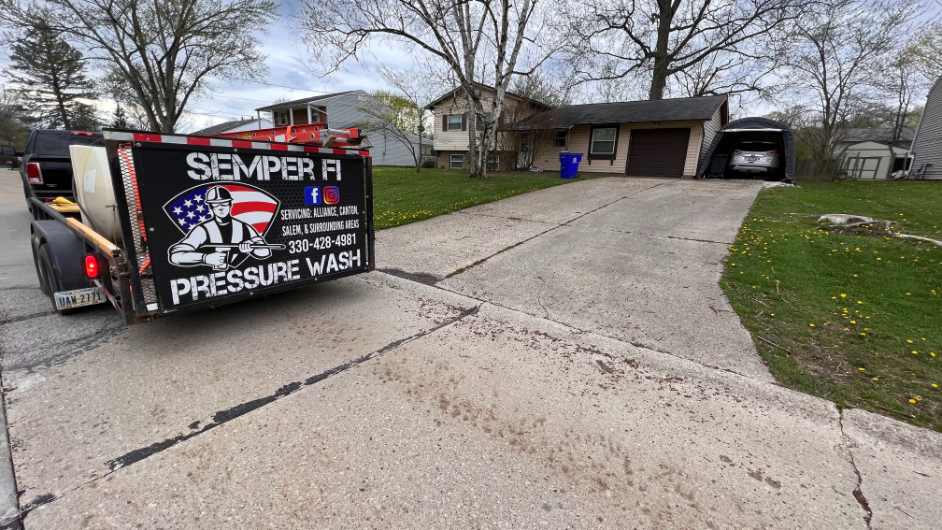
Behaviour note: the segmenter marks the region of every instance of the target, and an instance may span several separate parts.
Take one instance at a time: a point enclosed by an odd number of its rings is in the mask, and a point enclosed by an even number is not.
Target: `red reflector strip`
[[[232,143],[232,147],[237,148],[247,148],[251,149],[252,147],[252,142],[250,141],[243,141],[233,140]]]
[[[270,149],[274,150],[278,150],[287,151],[287,145],[285,144],[280,144],[274,143],[270,145]]]
[[[134,141],[147,142],[161,142],[162,138],[160,134],[136,133],[133,134]]]
[[[364,150],[360,151],[357,151],[357,154],[364,157],[369,157],[371,152]]]
[[[344,149],[333,149],[331,150],[333,154],[348,154],[348,151]]]
[[[187,144],[192,145],[197,145],[210,146],[210,138],[191,137],[187,137]]]
[[[306,146],[304,146],[304,151],[307,152],[314,153],[318,153],[320,152],[320,148],[316,147]]]

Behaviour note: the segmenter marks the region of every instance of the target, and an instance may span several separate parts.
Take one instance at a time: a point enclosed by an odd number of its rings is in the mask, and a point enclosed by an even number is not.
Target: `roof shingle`
[[[710,96],[642,101],[605,103],[565,106],[536,115],[520,122],[515,128],[524,129],[566,128],[574,125],[681,121],[709,120],[726,100],[727,95]]]

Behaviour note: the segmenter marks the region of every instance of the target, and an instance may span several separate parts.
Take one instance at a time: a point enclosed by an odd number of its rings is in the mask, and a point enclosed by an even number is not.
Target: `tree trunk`
[[[658,34],[656,46],[654,52],[654,60],[652,80],[649,92],[649,100],[662,100],[670,72],[670,55],[668,50],[673,18],[672,6],[670,1],[661,0],[657,3],[659,7],[658,26]]]
[[[668,63],[666,58],[656,58],[655,65],[653,71],[653,76],[649,92],[649,100],[661,100],[663,97],[669,75],[668,70]]]

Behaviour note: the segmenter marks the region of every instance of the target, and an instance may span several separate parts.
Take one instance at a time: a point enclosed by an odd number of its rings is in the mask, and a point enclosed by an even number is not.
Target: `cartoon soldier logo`
[[[208,265],[220,271],[239,266],[251,257],[260,260],[270,258],[273,249],[285,249],[284,245],[271,245],[263,238],[278,208],[278,201],[260,190],[241,185],[216,185],[198,187],[185,192],[167,204],[164,209],[186,236],[168,249],[169,262],[182,268]]]

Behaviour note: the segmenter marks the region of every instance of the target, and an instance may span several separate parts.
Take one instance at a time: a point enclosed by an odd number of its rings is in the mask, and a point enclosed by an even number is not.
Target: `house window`
[[[591,144],[590,153],[594,155],[614,155],[617,135],[617,128],[612,127],[610,128],[597,128],[592,130]]]
[[[554,147],[561,147],[565,148],[567,146],[568,134],[568,130],[557,130],[554,134]]]
[[[463,115],[448,115],[447,118],[447,131],[458,131],[462,130],[463,122]]]
[[[281,111],[277,113],[278,115],[278,124],[281,125],[287,125],[288,123],[288,113],[285,111]]]
[[[464,154],[450,154],[450,168],[455,169],[462,169],[464,162]]]
[[[493,154],[488,160],[486,164],[486,169],[489,171],[497,171],[499,164],[499,157]]]

